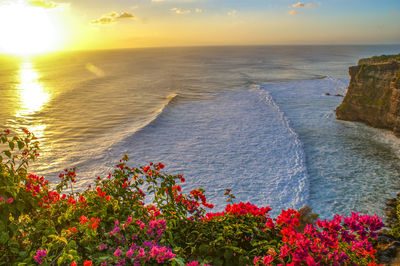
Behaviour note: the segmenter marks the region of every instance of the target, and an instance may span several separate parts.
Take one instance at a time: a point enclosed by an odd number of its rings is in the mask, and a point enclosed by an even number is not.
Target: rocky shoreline
[[[400,136],[400,54],[396,55],[383,55],[359,60],[358,65],[349,68],[349,72],[351,79],[347,92],[341,104],[336,110],[336,116],[338,120],[356,121],[365,123],[373,127],[388,129],[394,132],[398,136]],[[400,196],[400,192],[396,198],[389,200],[386,205],[386,226],[388,227],[381,232],[376,243],[378,252],[376,255],[378,262],[386,265],[400,265],[400,240],[399,227],[400,223],[398,210],[400,210],[399,204]]]
[[[400,54],[396,55],[386,55],[359,60],[358,65],[349,68],[349,73],[351,78],[348,90],[341,104],[336,110],[336,115],[338,119],[342,120],[363,122],[374,127],[392,130],[396,135],[400,136]]]

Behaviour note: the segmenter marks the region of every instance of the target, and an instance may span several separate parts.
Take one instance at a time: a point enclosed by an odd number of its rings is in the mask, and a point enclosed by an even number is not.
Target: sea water
[[[42,150],[40,158],[32,167],[32,171],[57,182],[58,173],[68,167],[78,167],[78,185],[81,190],[93,183],[94,178],[99,175],[107,175],[124,154],[130,155],[132,165],[162,161],[166,166],[166,171],[186,176],[185,190],[203,187],[209,200],[220,210],[224,208],[226,198],[223,194],[228,187],[238,200],[264,206],[272,206],[276,215],[281,209],[301,207],[308,204],[323,218],[330,218],[336,213],[349,214],[353,211],[384,216],[384,202],[398,192],[400,181],[400,141],[389,132],[370,128],[360,123],[337,121],[333,110],[340,104],[342,97],[325,95],[344,95],[349,81],[346,69],[361,57],[400,52],[400,46],[258,46],[252,47],[216,47],[162,48],[62,53],[32,58],[20,58],[0,57],[0,124],[2,128],[18,129],[24,127],[31,129],[41,141]]]

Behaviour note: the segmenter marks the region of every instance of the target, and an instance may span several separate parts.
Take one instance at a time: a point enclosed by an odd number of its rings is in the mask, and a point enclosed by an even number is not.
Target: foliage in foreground
[[[336,216],[332,221],[317,221],[315,225],[309,224],[301,227],[299,219],[300,213],[294,210],[285,210],[275,219],[269,218],[270,207],[260,208],[249,203],[228,204],[223,212],[215,213],[206,211],[214,206],[207,202],[203,189],[193,190],[185,194],[179,184],[186,181],[181,175],[170,175],[162,171],[165,166],[160,163],[139,167],[127,166],[128,156],[123,158],[112,173],[104,178],[99,177],[84,192],[73,192],[73,185],[76,181],[75,169],[67,169],[60,175],[60,183],[53,190],[45,179],[28,172],[28,163],[38,155],[38,144],[32,134],[25,129],[25,136],[11,136],[9,131],[0,134],[1,143],[9,147],[0,154],[0,265],[29,265],[33,264],[54,265],[149,265],[157,264],[190,265],[210,264],[215,265],[375,265],[373,242],[383,225],[379,217],[353,213],[351,217]],[[228,190],[227,195],[233,199]]]

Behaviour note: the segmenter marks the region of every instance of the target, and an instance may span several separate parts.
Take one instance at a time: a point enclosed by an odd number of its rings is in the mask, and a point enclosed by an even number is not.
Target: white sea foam
[[[336,213],[349,214],[353,211],[358,211],[363,213],[384,215],[384,205],[386,200],[394,195],[400,184],[398,177],[400,168],[398,162],[399,140],[386,130],[374,129],[360,123],[340,121],[336,120],[334,110],[339,105],[343,98],[335,95],[345,95],[348,80],[343,80],[327,77],[327,79],[292,82],[287,82],[262,85],[262,89],[268,91],[280,108],[287,116],[293,129],[297,132],[304,146],[310,183],[310,194],[309,203],[314,210],[324,218],[332,217]]]
[[[239,200],[264,206],[268,205],[277,210],[281,208],[297,208],[307,203],[308,194],[308,183],[304,155],[301,143],[297,135],[293,130],[284,114],[279,108],[268,93],[257,87],[249,90],[219,93],[211,100],[183,103],[166,108],[158,118],[129,138],[114,146],[113,151],[130,154],[136,163],[145,163],[151,161],[161,161],[166,164],[168,172],[184,174],[187,178],[186,189],[200,187],[205,188],[211,201],[216,205],[216,210],[224,207],[226,199],[223,194],[225,188],[230,188]]]

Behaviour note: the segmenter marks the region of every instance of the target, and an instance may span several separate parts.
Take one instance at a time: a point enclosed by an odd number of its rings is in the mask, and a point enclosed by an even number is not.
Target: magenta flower
[[[144,248],[139,248],[139,251],[137,256],[138,258],[142,258],[146,256],[146,254]]]
[[[105,249],[106,247],[107,249],[107,245],[105,244],[100,244],[99,246],[99,250],[101,250],[101,251]]]
[[[257,264],[261,257],[259,257],[255,256],[253,260],[253,263],[256,264]]]
[[[121,249],[120,251],[119,246],[114,253],[113,252],[114,256],[119,257],[121,254]]]
[[[7,202],[10,204],[15,200],[11,197],[9,198],[8,198]]]
[[[41,264],[45,261],[44,260],[43,258],[47,256],[47,251],[45,250],[37,250],[36,255],[33,256],[34,260],[39,264]]]
[[[126,256],[129,258],[131,258],[134,254],[134,250],[131,248],[126,252]]]

